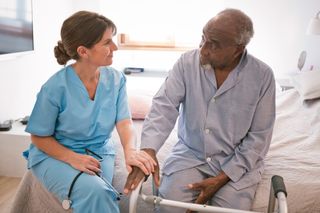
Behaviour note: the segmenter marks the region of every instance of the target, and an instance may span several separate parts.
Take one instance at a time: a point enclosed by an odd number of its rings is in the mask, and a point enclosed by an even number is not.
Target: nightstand
[[[26,125],[22,125],[21,123],[16,121],[12,124],[12,128],[8,131],[1,131],[0,134],[0,176],[22,177],[27,170],[27,162],[22,155],[22,152],[28,149],[31,141],[30,138],[30,134],[25,132]]]

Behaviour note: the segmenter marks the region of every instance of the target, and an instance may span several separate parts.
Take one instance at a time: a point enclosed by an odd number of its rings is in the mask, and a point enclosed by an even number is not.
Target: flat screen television
[[[33,0],[0,0],[0,58],[3,56],[12,55],[30,52],[34,50],[33,27],[32,1]]]

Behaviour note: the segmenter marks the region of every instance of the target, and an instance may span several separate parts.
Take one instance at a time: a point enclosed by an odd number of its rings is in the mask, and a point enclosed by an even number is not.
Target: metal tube
[[[273,213],[275,208],[275,199],[273,187],[271,185],[270,189],[269,200],[268,207],[268,211],[266,212],[270,213]]]
[[[146,201],[147,199],[150,203],[150,200],[154,200],[154,201],[159,203],[159,205],[163,205],[167,206],[178,207],[195,211],[205,212],[218,213],[256,213],[258,212],[239,210],[226,208],[211,206],[199,204],[189,203],[164,199],[161,198],[157,199],[159,197],[153,196],[147,196],[143,194],[140,194],[141,198]]]
[[[284,192],[278,192],[277,196],[278,204],[279,213],[287,213],[288,211],[286,196]]]
[[[143,181],[141,181],[136,188],[136,189],[131,192],[131,194],[129,202],[129,213],[136,213],[137,205],[139,194],[141,190],[141,188]]]

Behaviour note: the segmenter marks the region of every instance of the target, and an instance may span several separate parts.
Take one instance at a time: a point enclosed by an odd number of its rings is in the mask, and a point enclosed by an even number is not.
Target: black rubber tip
[[[284,182],[282,177],[277,175],[274,175],[271,180],[272,182],[272,186],[274,190],[274,196],[277,197],[277,193],[279,192],[283,192],[287,197],[287,193]]]

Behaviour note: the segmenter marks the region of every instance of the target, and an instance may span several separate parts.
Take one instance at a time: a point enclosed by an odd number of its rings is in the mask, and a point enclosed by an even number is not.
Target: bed
[[[311,100],[303,100],[302,94],[295,89],[291,89],[277,94],[277,108],[276,119],[273,136],[270,148],[266,158],[265,171],[258,186],[252,208],[252,210],[262,212],[267,212],[269,194],[271,179],[272,175],[279,175],[283,177],[285,182],[288,194],[287,200],[289,212],[294,213],[311,213],[320,212],[320,160],[319,156],[320,150],[320,98],[314,98]],[[12,213],[29,212],[67,212],[61,208],[61,203],[53,195],[47,192],[33,176],[31,172],[27,172],[23,178],[13,204]],[[118,135],[114,132],[113,137],[116,142],[118,155],[116,159],[115,170],[114,185],[121,193],[126,180],[127,174],[123,160],[123,154],[121,149]],[[172,147],[177,140],[176,129],[174,129],[167,140],[165,144],[158,153],[159,162],[161,166]],[[139,199],[138,204],[137,212],[152,212],[153,206]],[[124,196],[120,201],[120,208],[121,212],[128,212],[129,198]],[[144,120],[134,120],[134,125],[139,139],[142,126]],[[151,183],[150,179],[144,184],[143,191],[146,194],[152,194]]]

